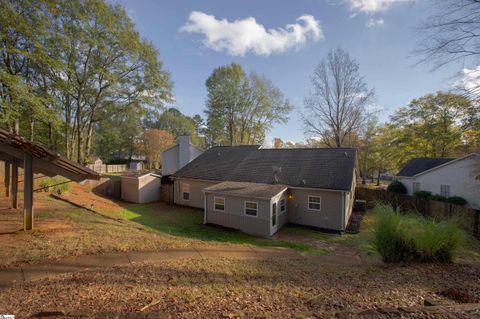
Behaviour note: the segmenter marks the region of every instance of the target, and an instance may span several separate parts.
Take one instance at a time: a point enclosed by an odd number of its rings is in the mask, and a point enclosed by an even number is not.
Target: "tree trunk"
[[[19,119],[15,119],[14,122],[13,129],[13,133],[18,135],[19,133]]]
[[[90,121],[88,128],[87,138],[86,145],[86,155],[88,159],[91,155],[91,153],[93,134],[93,121]]]
[[[77,103],[78,103],[77,108],[76,118],[77,140],[77,162],[83,164],[84,162],[84,150],[83,146],[84,146],[82,127],[81,123],[82,111],[81,107],[80,98],[78,98]]]
[[[71,152],[70,148],[71,146],[70,133],[71,115],[70,96],[68,95],[66,96],[65,115],[65,140],[66,156],[69,160],[71,157]]]
[[[29,141],[33,142],[34,121],[32,117],[30,115],[29,120]]]

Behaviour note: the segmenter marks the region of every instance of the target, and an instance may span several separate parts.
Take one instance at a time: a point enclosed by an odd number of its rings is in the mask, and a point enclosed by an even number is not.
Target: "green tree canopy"
[[[426,95],[417,99],[412,100],[408,106],[400,108],[391,118],[392,124],[400,128],[402,133],[397,140],[398,142],[406,152],[410,153],[408,157],[442,157],[453,156],[462,144],[462,139],[464,132],[468,130],[475,121],[477,115],[475,108],[472,103],[467,97],[447,92],[437,92],[439,93]]]
[[[235,145],[240,144],[262,144],[267,130],[275,123],[286,123],[288,114],[293,108],[277,87],[268,79],[255,73],[247,75],[241,66],[233,63],[229,65],[216,68],[207,80],[206,85],[208,94],[205,113],[207,117],[207,133],[213,144]]]
[[[9,110],[0,120],[7,127],[26,110],[29,114],[27,118],[30,136],[40,141],[48,141],[49,146],[83,163],[93,150],[94,136],[102,122],[121,112],[139,113],[144,117],[148,112],[161,110],[165,103],[171,100],[171,83],[169,74],[164,70],[156,48],[149,42],[141,38],[122,6],[109,4],[102,0],[68,1],[46,0],[35,1],[9,0],[0,3],[3,52],[0,73],[3,94],[1,100],[2,109]],[[139,116],[125,118],[140,124]],[[16,71],[10,67],[12,58],[16,60]],[[42,134],[33,134],[34,122],[38,128],[34,130]],[[19,67],[26,63],[29,68]],[[55,116],[44,116],[51,113]]]

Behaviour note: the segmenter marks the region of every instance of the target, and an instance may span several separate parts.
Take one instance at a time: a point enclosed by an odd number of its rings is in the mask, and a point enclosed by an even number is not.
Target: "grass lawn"
[[[275,240],[251,236],[237,231],[211,226],[207,226],[203,224],[203,211],[194,209],[173,206],[160,203],[154,203],[152,204],[127,204],[124,209],[120,212],[121,216],[131,221],[139,223],[159,233],[211,242],[239,244],[247,244],[261,246],[270,246],[291,248],[301,252],[318,255],[324,255],[330,253],[325,249],[306,244],[284,240]]]
[[[65,257],[116,251],[145,250],[153,250],[171,247],[183,247],[191,245],[194,240],[186,238],[180,238],[160,234],[138,224],[127,220],[120,222],[100,216],[58,200],[54,199],[44,192],[35,194],[35,210],[34,231],[28,232],[21,231],[23,224],[23,215],[20,211],[0,209],[0,268],[16,264],[39,262],[43,260],[63,258]]]
[[[472,241],[455,264],[416,264],[386,265],[379,262],[370,262],[357,265],[339,265],[319,264],[316,257],[300,260],[243,260],[224,258],[184,259],[151,263],[139,263],[62,275],[17,285],[0,291],[0,313],[11,313],[20,318],[27,317],[42,311],[57,311],[84,315],[88,318],[107,317],[125,317],[125,313],[137,313],[136,317],[146,313],[159,313],[148,317],[203,318],[313,318],[356,318],[358,311],[380,307],[414,307],[423,305],[425,298],[444,304],[459,304],[445,295],[444,291],[452,291],[480,302],[480,265],[478,257],[478,241]],[[21,225],[21,212],[0,211],[4,233],[0,236],[0,266],[85,254],[97,254],[108,251],[151,250],[182,246],[236,244],[289,247],[311,254],[322,254],[339,251],[353,251],[374,258],[375,254],[369,246],[369,239],[376,216],[367,213],[359,235],[330,235],[295,226],[286,226],[277,239],[257,238],[237,232],[202,225],[203,215],[201,211],[156,203],[145,205],[108,202],[89,192],[75,194],[74,187],[69,195],[73,198],[83,199],[86,206],[95,199],[94,206],[110,217],[118,217],[120,221],[94,214],[50,197],[45,192],[36,196],[36,231],[30,233],[18,232],[6,233],[7,228],[15,230]],[[480,311],[447,310],[442,314],[408,313],[377,313],[376,318],[471,318],[480,315]]]

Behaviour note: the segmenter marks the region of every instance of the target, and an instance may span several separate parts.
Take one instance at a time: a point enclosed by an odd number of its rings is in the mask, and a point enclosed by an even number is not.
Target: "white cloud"
[[[346,0],[349,5],[351,10],[356,13],[363,12],[361,13],[373,14],[373,13],[385,11],[393,6],[393,5],[410,1],[410,2],[413,0]]]
[[[202,12],[192,11],[186,24],[179,29],[183,32],[198,33],[205,35],[202,42],[207,47],[217,51],[226,51],[229,55],[242,56],[249,52],[259,55],[267,56],[273,53],[281,53],[293,48],[297,48],[308,40],[318,41],[324,37],[319,21],[310,15],[304,15],[296,19],[296,23],[286,25],[285,28],[266,29],[262,24],[257,23],[256,19],[252,17],[233,21],[229,21],[226,19],[217,19],[215,16],[206,14]]]
[[[384,26],[384,19],[375,19],[371,18],[366,22],[365,26],[368,28],[379,27]]]
[[[463,74],[461,79],[455,83],[458,88],[464,89],[468,91],[478,91],[480,87],[480,66],[475,67],[477,68],[472,69],[464,68],[462,71]]]

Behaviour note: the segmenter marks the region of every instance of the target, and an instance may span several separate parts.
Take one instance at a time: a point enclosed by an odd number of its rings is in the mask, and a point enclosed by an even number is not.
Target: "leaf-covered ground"
[[[24,284],[0,291],[0,313],[14,313],[20,318],[44,311],[57,311],[67,314],[85,314],[92,318],[98,317],[100,313],[116,314],[135,313],[161,313],[161,317],[182,318],[230,318],[234,317],[287,318],[327,318],[378,307],[410,307],[423,305],[426,296],[445,304],[456,303],[435,293],[447,289],[461,289],[476,298],[480,298],[480,266],[452,264],[446,265],[434,265],[420,264],[405,266],[386,266],[378,264],[358,267],[323,266],[308,261],[288,260],[240,260],[219,258],[214,259],[167,261],[154,264],[138,264],[121,267],[114,267],[100,271],[87,271]],[[433,315],[422,313],[411,314],[406,317],[425,318],[465,318],[480,317],[480,313],[456,311],[451,311]],[[381,317],[395,317],[392,313]]]

